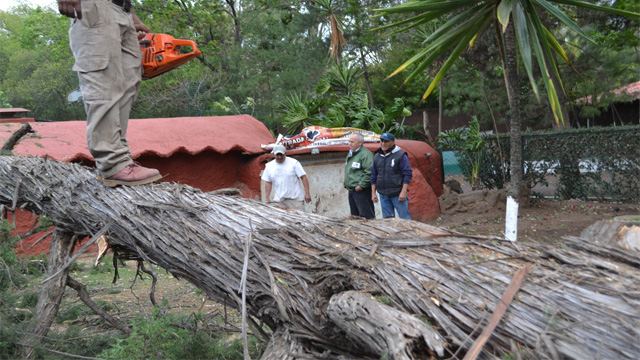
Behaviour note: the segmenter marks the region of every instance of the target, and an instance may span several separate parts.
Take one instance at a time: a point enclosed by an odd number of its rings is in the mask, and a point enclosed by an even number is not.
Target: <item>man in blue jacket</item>
[[[376,152],[374,158],[371,177],[372,191],[372,201],[377,204],[378,200],[377,191],[380,197],[380,201],[383,218],[394,217],[396,210],[399,218],[410,220],[410,215],[408,207],[408,189],[412,176],[412,169],[406,152],[402,151],[400,147],[395,145],[395,135],[388,133],[383,133],[380,138],[381,146]]]

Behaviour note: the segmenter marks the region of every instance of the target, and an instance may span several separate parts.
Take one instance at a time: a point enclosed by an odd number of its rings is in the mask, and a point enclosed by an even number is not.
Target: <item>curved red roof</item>
[[[250,154],[260,154],[265,153],[260,144],[276,141],[263,123],[248,115],[237,115],[235,116],[192,117],[145,119],[133,119],[129,121],[127,136],[133,158],[151,154],[161,157],[168,157],[177,152],[195,154],[207,150],[223,153],[234,151]],[[88,150],[86,138],[86,121],[64,121],[62,122],[34,122],[30,124],[36,133],[24,137],[14,149],[15,155],[47,156],[56,160],[68,162],[93,159]],[[0,124],[0,141],[4,141],[23,125],[14,123]]]

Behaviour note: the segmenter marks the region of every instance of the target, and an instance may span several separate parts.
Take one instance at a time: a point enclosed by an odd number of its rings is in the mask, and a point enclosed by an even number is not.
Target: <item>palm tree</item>
[[[343,35],[344,26],[342,20],[337,14],[337,9],[333,0],[311,0],[323,11],[323,15],[327,16],[330,26],[331,31],[330,36],[330,59],[335,59],[338,65],[341,65],[341,53],[343,48],[346,44],[346,41]]]
[[[587,39],[587,35],[575,22],[553,3],[597,10],[640,20],[640,14],[596,5],[587,2],[572,0],[417,0],[387,9],[376,9],[383,15],[407,13],[413,16],[382,28],[404,26],[398,33],[440,18],[449,16],[448,20],[424,42],[426,46],[393,72],[390,77],[402,72],[414,64],[415,66],[405,80],[405,84],[419,75],[439,58],[448,54],[447,58],[423,95],[423,99],[427,98],[455,61],[467,47],[471,47],[489,26],[493,25],[500,46],[511,115],[510,121],[511,133],[511,182],[509,186],[507,203],[505,237],[514,242],[517,238],[517,219],[521,180],[521,145],[519,99],[517,88],[517,75],[516,66],[518,55],[524,67],[534,93],[539,97],[539,91],[533,72],[534,57],[546,90],[552,112],[558,124],[564,123],[561,104],[558,99],[558,91],[564,91],[552,52],[556,53],[565,61],[569,63],[567,54],[551,32],[541,23],[538,12],[544,10],[570,29]],[[553,84],[556,79],[558,85]]]

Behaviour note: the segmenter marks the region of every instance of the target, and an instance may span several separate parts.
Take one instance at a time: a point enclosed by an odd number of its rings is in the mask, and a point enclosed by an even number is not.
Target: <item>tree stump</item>
[[[582,238],[597,243],[618,246],[628,250],[640,251],[640,214],[636,215],[619,216],[611,220],[601,220],[583,230],[580,236]]]

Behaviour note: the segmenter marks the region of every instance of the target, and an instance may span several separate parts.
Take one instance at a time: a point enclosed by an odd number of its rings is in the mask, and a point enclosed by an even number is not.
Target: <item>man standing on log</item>
[[[371,196],[371,170],[373,162],[373,153],[363,146],[364,138],[362,134],[356,133],[352,133],[349,139],[350,150],[346,160],[344,178],[344,186],[348,191],[348,198],[351,215],[363,217],[367,219],[375,219],[375,214],[374,206]]]
[[[75,60],[73,70],[78,73],[80,87],[87,116],[87,138],[89,150],[95,160],[104,185],[112,187],[120,185],[141,185],[159,180],[161,176],[158,170],[144,167],[132,160],[128,142],[126,136],[130,112],[140,86],[142,73],[142,56],[139,41],[151,30],[141,22],[133,12],[131,0],[57,0],[60,13],[73,19],[69,33],[70,44]]]
[[[265,196],[268,203],[270,200],[272,188],[274,191],[273,201],[282,203],[285,207],[304,211],[304,202],[310,203],[311,199],[309,188],[309,183],[304,170],[298,160],[286,156],[286,149],[283,145],[279,144],[274,147],[273,152],[275,159],[267,164],[263,173],[261,179],[265,181]]]
[[[410,216],[408,208],[408,189],[412,176],[412,171],[408,156],[400,147],[395,145],[395,135],[388,133],[383,133],[380,138],[381,143],[381,147],[376,151],[373,163],[371,178],[372,190],[372,201],[377,204],[378,198],[376,191],[380,194],[380,201],[383,218],[395,217],[395,210],[400,218],[410,220]]]

